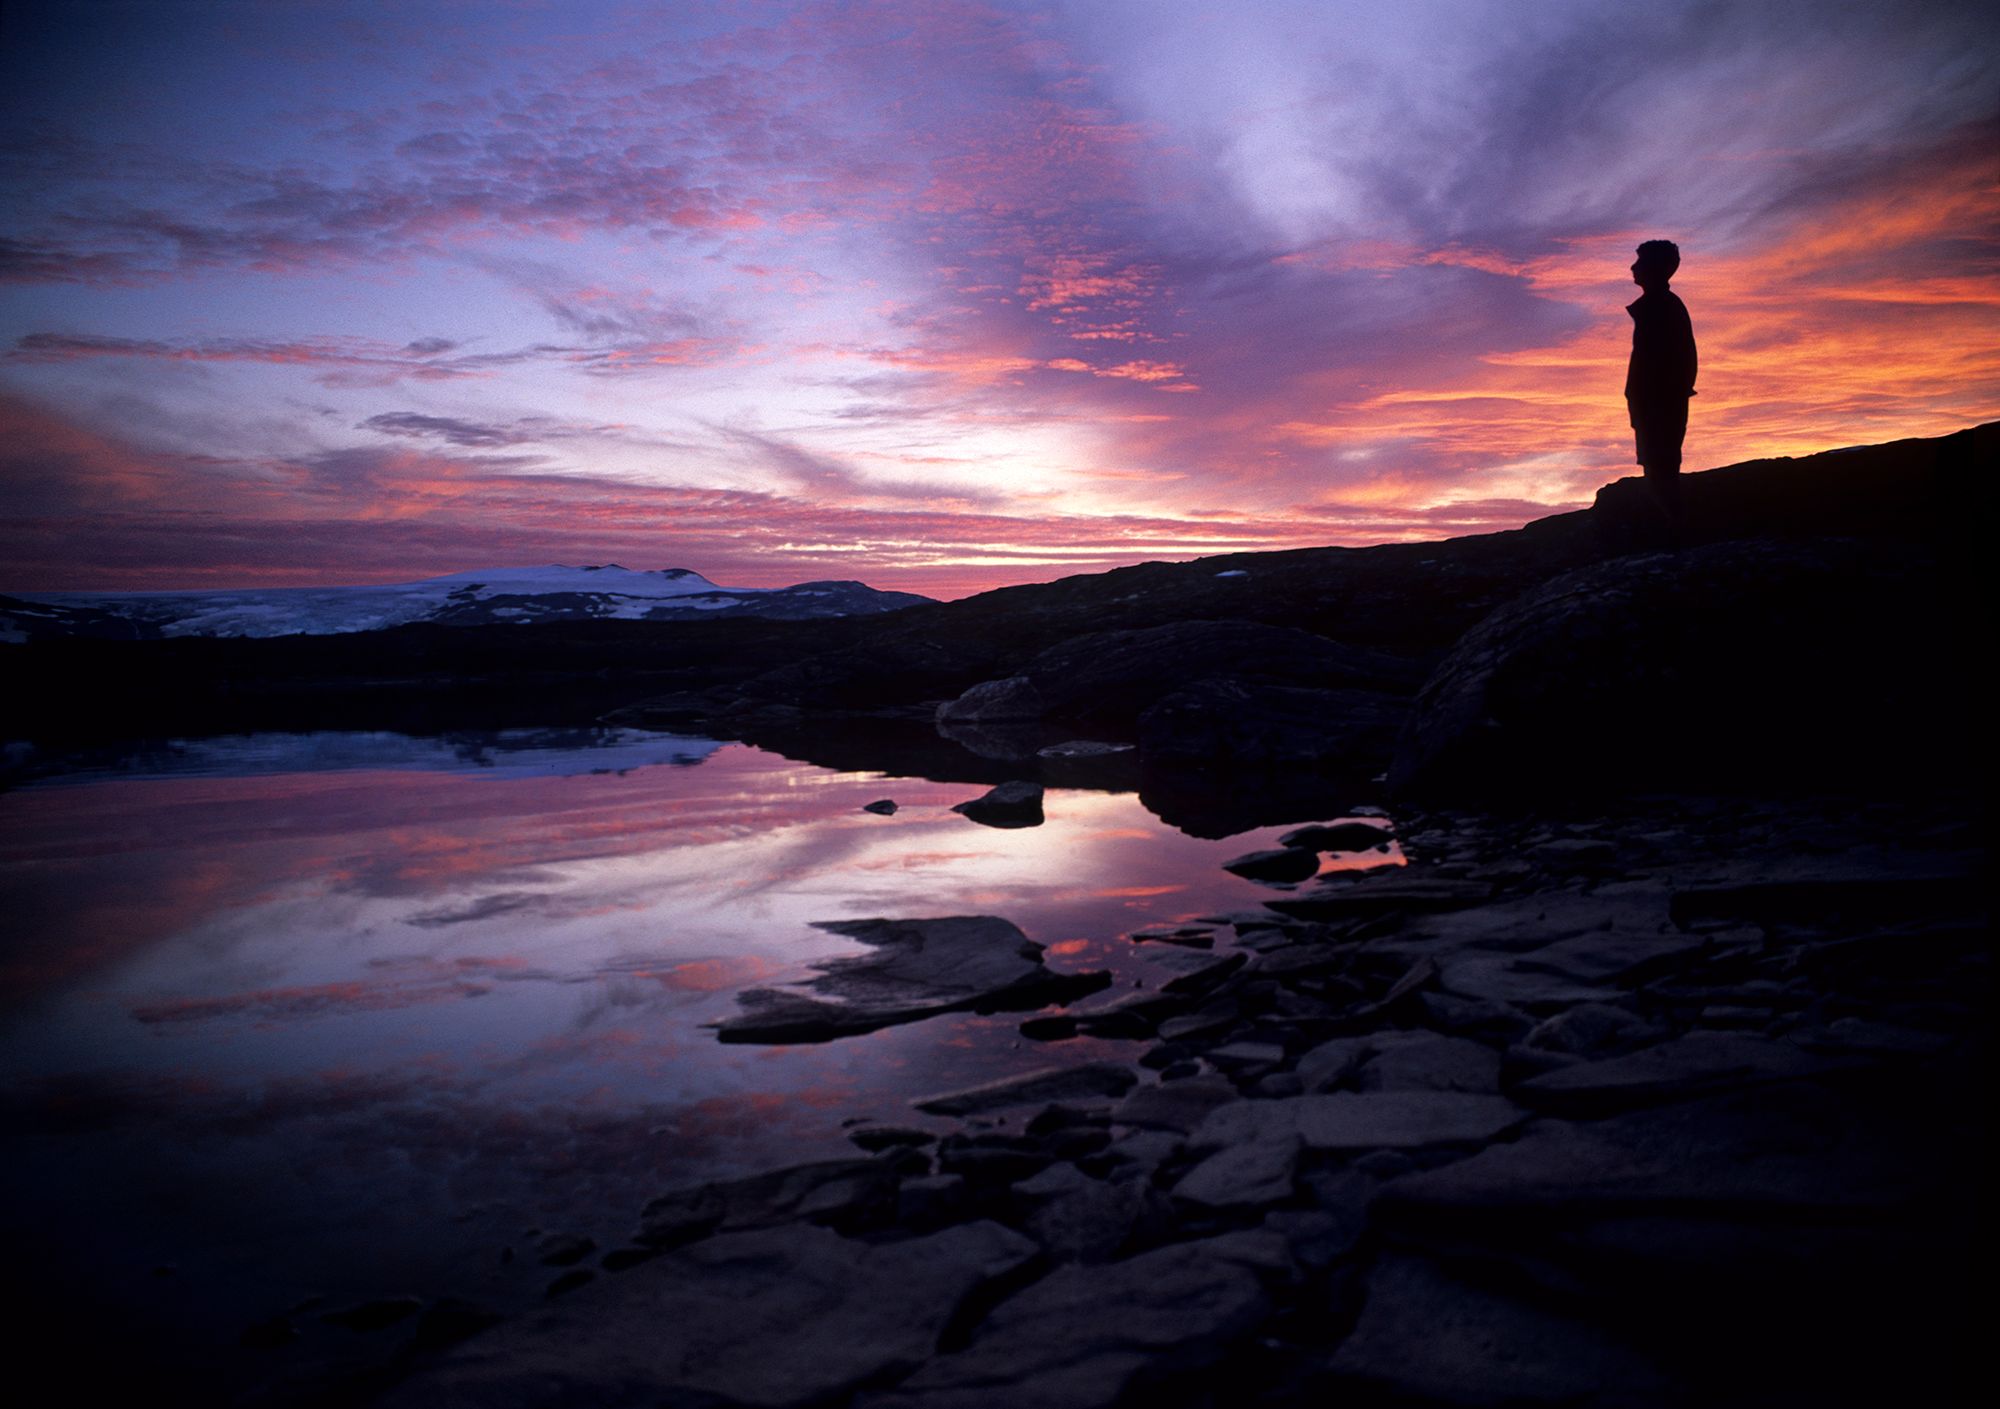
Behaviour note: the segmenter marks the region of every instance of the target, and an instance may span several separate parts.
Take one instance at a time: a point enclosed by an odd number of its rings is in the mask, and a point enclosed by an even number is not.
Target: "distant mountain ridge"
[[[171,637],[262,637],[345,634],[412,624],[482,625],[587,620],[678,620],[750,617],[789,620],[881,614],[932,601],[918,594],[874,589],[854,580],[813,581],[780,588],[726,588],[688,569],[634,570],[611,564],[578,567],[555,565],[466,571],[400,585],[212,590],[146,593],[59,593],[0,595],[0,641],[83,636],[140,639]]]

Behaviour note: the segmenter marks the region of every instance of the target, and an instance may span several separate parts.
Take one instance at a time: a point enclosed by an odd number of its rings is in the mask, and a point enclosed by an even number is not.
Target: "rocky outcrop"
[[[977,684],[938,708],[938,726],[956,738],[967,725],[989,730],[1045,720],[1082,725],[1137,740],[1149,758],[1261,765],[1315,764],[1336,757],[1370,760],[1382,755],[1402,717],[1403,699],[1421,678],[1420,667],[1407,659],[1351,646],[1298,630],[1237,621],[1185,621],[1143,629],[1089,633],[1042,651],[1013,675]]]
[[[1039,720],[1048,712],[1048,703],[1031,678],[1021,675],[976,685],[938,707],[937,718],[940,723],[1008,723]]]
[[[227,642],[66,640],[31,644],[38,688],[2,700],[11,737],[129,734],[128,698],[149,699],[149,727],[167,732],[399,727],[411,721],[507,724],[595,719],[615,712],[625,723],[664,718],[750,739],[800,734],[804,715],[903,712],[922,717],[980,683],[1027,675],[1039,690],[1058,685],[1107,718],[1131,721],[1167,695],[1209,679],[1405,694],[1417,681],[1400,678],[1393,661],[1430,661],[1497,608],[1561,574],[1638,552],[1763,537],[1835,536],[1926,546],[1953,564],[1941,605],[1978,630],[1976,567],[1992,527],[1986,469],[2000,453],[2000,424],[1941,437],[1732,466],[1683,477],[1687,517],[1670,544],[1651,495],[1636,477],[1606,487],[1591,510],[1551,516],[1514,531],[1435,542],[1229,555],[1178,563],[1149,563],[870,616],[818,621],[584,622],[521,626],[411,627],[344,638]]]
[[[1901,773],[1966,745],[1964,655],[1950,644],[1965,603],[1949,599],[1938,560],[1925,548],[1851,541],[1754,539],[1624,558],[1561,576],[1495,612],[1458,642],[1421,691],[1396,748],[1390,785],[1406,793],[1728,783],[1887,766]],[[1855,748],[1857,737],[1897,737],[1895,749]]]
[[[1152,759],[1258,768],[1324,768],[1360,777],[1369,777],[1382,769],[1409,707],[1405,697],[1370,690],[1309,688],[1254,683],[1238,679],[1206,679],[1170,693],[1153,705],[1137,721],[1140,748]]]

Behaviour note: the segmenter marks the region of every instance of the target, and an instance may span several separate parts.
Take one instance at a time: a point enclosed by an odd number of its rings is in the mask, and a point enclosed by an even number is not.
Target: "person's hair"
[[[1680,253],[1677,245],[1670,240],[1654,239],[1639,244],[1636,251],[1639,261],[1659,266],[1670,279],[1680,265]]]

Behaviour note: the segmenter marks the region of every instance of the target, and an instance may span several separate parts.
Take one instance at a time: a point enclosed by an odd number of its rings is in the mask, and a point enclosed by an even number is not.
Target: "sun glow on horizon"
[[[555,13],[454,10],[447,42],[434,5],[191,9],[177,34],[116,11],[87,35],[61,5],[11,5],[0,284],[0,592],[402,582],[449,571],[543,561],[681,566],[741,587],[841,576],[941,597],[1154,559],[1490,532],[1573,506],[1634,467],[1621,397],[1632,245],[1656,234],[1676,238],[1703,365],[1687,443],[1690,469],[1953,430],[2000,417],[2000,157],[1991,97],[2000,70],[2000,22],[1945,3],[1849,6],[1803,34],[1773,16],[1671,3],[1639,15],[1580,0],[1499,35],[1497,12],[1458,0],[1420,0],[1405,14],[1247,9],[1226,19],[1114,0],[1076,10],[1019,0],[787,0],[753,11],[636,14],[589,0]],[[1535,83],[1490,83],[1501,48]],[[1552,96],[1588,89],[1588,113]]]

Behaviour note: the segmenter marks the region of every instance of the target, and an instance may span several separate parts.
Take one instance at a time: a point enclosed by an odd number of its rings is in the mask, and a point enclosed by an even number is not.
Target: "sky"
[[[1600,484],[1635,470],[1621,398],[1633,245],[1672,237],[1703,360],[1686,453],[1689,469],[1949,431],[2000,416],[2000,11],[1981,3],[1236,0],[854,0],[632,5],[603,2],[7,3],[0,22],[0,592],[389,583],[466,569],[551,562],[689,568],[734,587],[840,577],[943,597],[1156,558],[1485,533],[1588,502]]]

